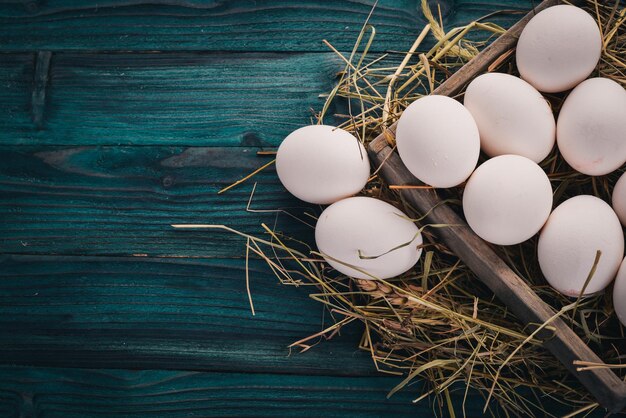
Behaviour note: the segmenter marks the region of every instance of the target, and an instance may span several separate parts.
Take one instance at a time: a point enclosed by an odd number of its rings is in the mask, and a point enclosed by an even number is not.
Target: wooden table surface
[[[385,395],[400,379],[378,374],[366,353],[357,350],[360,328],[354,325],[332,341],[322,342],[305,353],[290,352],[287,345],[329,324],[321,306],[308,298],[309,288],[281,286],[260,260],[251,260],[251,286],[257,315],[252,317],[246,296],[242,239],[226,233],[172,231],[170,223],[223,223],[250,233],[261,234],[260,222],[275,223],[275,214],[245,212],[251,182],[219,196],[215,192],[272,159],[255,155],[258,150],[274,149],[289,132],[310,122],[312,109],[321,109],[319,94],[330,91],[343,64],[320,40],[327,39],[342,52],[350,51],[373,0],[303,1],[97,0],[2,1],[0,8],[0,417],[175,416],[432,416],[432,405],[410,403],[421,392],[419,383],[387,400]],[[371,20],[377,30],[374,52],[407,50],[424,25],[417,0],[381,0]],[[449,29],[498,9],[529,10],[533,0],[441,0],[443,23]],[[272,168],[259,175],[254,209],[303,206],[281,187]],[[280,229],[312,240],[312,231],[280,216]],[[474,397],[466,402],[468,416],[481,416],[482,398]],[[520,15],[506,15],[490,19],[508,28]]]

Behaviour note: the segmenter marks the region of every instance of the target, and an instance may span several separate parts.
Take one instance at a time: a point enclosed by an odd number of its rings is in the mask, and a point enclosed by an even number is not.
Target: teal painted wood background
[[[386,393],[400,380],[378,374],[367,355],[356,348],[361,331],[357,325],[304,353],[289,352],[289,343],[320,330],[329,322],[320,306],[308,298],[308,287],[283,287],[259,261],[251,261],[251,284],[257,315],[251,316],[245,291],[243,241],[230,234],[172,231],[169,223],[225,223],[246,232],[260,233],[260,222],[279,222],[283,230],[312,239],[310,229],[273,214],[245,212],[250,183],[219,196],[215,192],[269,160],[255,152],[276,147],[288,132],[310,122],[311,110],[321,108],[320,94],[330,90],[342,63],[320,41],[326,38],[341,51],[349,51],[374,1],[369,0],[307,1],[128,0],[112,1],[0,1],[0,417],[171,416],[432,416],[436,411],[426,402],[414,406],[410,401],[420,393],[419,383],[387,400]],[[371,20],[377,29],[376,52],[391,51],[390,60],[400,59],[393,52],[408,49],[424,24],[417,0],[381,0]],[[532,0],[441,0],[444,25],[449,28],[500,9],[527,11]],[[255,178],[259,183],[253,208],[266,209],[303,206],[280,186],[272,169]],[[466,404],[468,416],[480,416],[483,399],[474,395]],[[508,14],[489,19],[508,27],[518,17]],[[462,393],[453,395],[460,406]]]

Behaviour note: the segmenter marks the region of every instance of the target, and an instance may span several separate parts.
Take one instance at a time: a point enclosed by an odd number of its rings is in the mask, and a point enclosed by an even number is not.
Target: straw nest
[[[369,352],[376,368],[382,372],[398,375],[398,385],[390,390],[389,397],[415,380],[426,381],[415,401],[431,401],[435,411],[453,416],[462,406],[452,404],[451,392],[480,393],[485,399],[485,411],[495,416],[584,415],[600,408],[596,402],[551,354],[541,347],[535,335],[537,329],[550,330],[549,322],[527,330],[436,237],[431,227],[419,224],[424,215],[416,211],[400,198],[394,185],[386,184],[375,172],[362,194],[387,201],[409,213],[424,230],[423,256],[415,268],[402,276],[387,280],[366,281],[349,279],[332,270],[309,244],[263,225],[263,236],[247,235],[220,225],[204,225],[206,227],[227,229],[246,238],[246,255],[263,258],[281,282],[288,285],[313,285],[316,289],[310,297],[327,306],[333,320],[332,325],[316,334],[296,342],[291,346],[307,350],[324,338],[334,337],[345,324],[357,321],[365,325],[360,348]],[[408,51],[372,57],[368,52],[375,39],[375,28],[365,23],[351,55],[345,56],[326,43],[346,64],[335,88],[327,94],[325,104],[316,117],[321,124],[332,101],[340,101],[348,110],[341,127],[353,133],[366,143],[395,121],[406,106],[419,97],[432,91],[452,73],[474,57],[482,47],[504,32],[502,28],[482,20],[446,31],[436,10],[431,11],[424,0],[422,8],[428,24]],[[609,293],[574,301],[562,296],[545,283],[536,260],[536,238],[521,245],[499,249],[500,254],[521,277],[528,281],[544,301],[548,302],[601,357],[611,367],[625,376],[624,328],[615,319]],[[584,6],[598,21],[604,41],[602,58],[594,74],[611,78],[626,87],[626,8],[617,0],[606,2],[588,0]],[[573,171],[555,150],[541,164],[554,185],[556,204],[575,194],[590,193],[610,202],[610,191],[623,169],[604,177],[589,177]],[[512,53],[507,53],[488,69],[516,74]],[[557,113],[564,98],[563,93],[546,96]],[[458,199],[462,189],[450,190],[447,202],[460,208]],[[433,47],[419,54],[427,42]],[[599,367],[581,363],[580,367]],[[258,170],[232,186],[256,174]],[[290,213],[298,217],[312,215]]]

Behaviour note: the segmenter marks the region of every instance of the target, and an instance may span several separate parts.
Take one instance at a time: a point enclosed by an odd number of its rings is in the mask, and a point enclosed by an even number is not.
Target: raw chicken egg
[[[528,158],[516,155],[502,155],[491,159],[479,166],[467,182],[463,195],[463,210],[467,221],[472,230],[485,241],[500,245],[510,245],[520,243],[530,238],[538,232],[547,220],[552,207],[552,190],[550,182],[544,171],[534,162]]]
[[[626,226],[626,174],[622,174],[621,176],[615,185],[612,194],[612,206],[619,219],[622,224]]]
[[[538,259],[541,270],[550,285],[558,291],[570,297],[577,297],[581,292],[594,264],[597,251],[601,251],[601,255],[595,271],[583,294],[588,295],[601,291],[613,280],[624,257],[624,235],[618,218],[609,205],[599,198],[588,195],[579,195],[566,200],[553,211],[541,232],[538,243]]]
[[[482,149],[488,156],[493,157],[500,155],[511,154],[524,156],[538,163],[548,155],[554,146],[556,136],[556,123],[550,106],[540,93],[526,81],[512,75],[500,73],[487,73],[476,78],[468,85],[464,97],[464,105],[469,110],[477,124],[480,135],[480,144]]]
[[[278,148],[276,159],[276,168],[278,176],[281,182],[290,193],[304,201],[316,204],[328,204],[353,195],[359,192],[366,184],[370,174],[370,166],[366,151],[361,143],[351,134],[341,129],[325,125],[313,125],[298,129],[286,137]]]
[[[615,280],[613,291],[613,303],[614,309],[618,318],[622,324],[626,327],[626,258],[621,264]]]
[[[577,7],[569,5],[557,5],[541,11],[530,20],[523,30],[517,43],[516,56],[517,66],[522,78],[539,90],[545,92],[561,92],[572,88],[589,76],[595,68],[600,58],[602,46],[601,34],[597,24],[593,17],[583,10]]]
[[[469,111],[457,101],[446,96],[433,95],[420,98],[406,108],[399,120],[396,132],[396,141],[399,154],[407,169],[419,180],[431,186],[439,188],[453,187],[465,181],[473,171],[477,163],[480,150],[480,140],[477,126]]]
[[[557,145],[564,158],[572,168],[584,174],[595,176],[607,174],[619,168],[626,160],[626,92],[622,86],[615,81],[605,78],[591,78],[578,85],[568,96],[562,106],[557,123]]]
[[[422,237],[418,228],[402,211],[383,201],[367,197],[352,197],[334,203],[324,210],[318,219],[315,230],[315,238],[318,249],[328,263],[339,272],[352,277],[362,279],[384,279],[400,275],[414,266],[421,254]]]

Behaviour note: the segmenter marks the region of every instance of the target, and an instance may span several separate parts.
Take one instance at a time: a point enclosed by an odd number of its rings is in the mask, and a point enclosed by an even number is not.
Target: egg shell
[[[504,155],[490,159],[477,168],[468,181],[463,194],[463,210],[467,221],[472,230],[485,241],[500,245],[510,245],[520,243],[530,238],[538,232],[547,220],[552,206],[552,189],[548,177],[536,163],[525,157],[514,155]]]
[[[591,78],[578,85],[569,95],[563,104],[557,120],[557,145],[565,160],[576,170],[584,174],[595,176],[607,174],[619,168],[626,160],[626,92],[623,87],[616,82],[606,78]]]
[[[475,122],[467,109],[457,101],[446,96],[432,95],[420,98],[407,107],[399,119],[396,134],[396,141],[399,154],[403,162],[409,171],[422,182],[437,188],[453,187],[465,181],[473,171],[477,163],[480,150],[480,143],[478,129]]]
[[[599,198],[588,195],[579,195],[566,200],[553,211],[541,232],[538,243],[538,259],[541,270],[550,285],[558,291],[570,297],[578,297],[593,267],[597,251],[601,251],[601,256],[594,274],[585,290],[584,295],[590,295],[603,290],[615,276],[624,256],[624,236],[619,220],[609,205]]]
[[[620,176],[620,177],[614,187],[612,194],[612,205],[613,209],[617,215],[621,223],[626,226],[626,172]]]
[[[341,129],[325,125],[313,125],[298,129],[286,137],[278,148],[276,159],[276,168],[278,176],[281,182],[290,193],[304,201],[317,204],[328,204],[353,195],[359,192],[366,184],[370,174],[370,167],[367,154],[362,144],[351,134]]]
[[[498,73],[487,73],[477,77],[468,85],[464,97],[464,105],[471,113],[479,129],[481,149],[490,157],[509,154],[524,156],[538,163],[544,159],[550,152],[554,145],[556,137],[556,122],[551,108],[542,95],[531,85],[522,79],[508,74]]]
[[[613,304],[615,312],[619,319],[622,324],[626,327],[626,259],[624,259],[621,264],[616,277],[613,290]]]
[[[415,265],[421,254],[422,237],[418,228],[402,211],[383,201],[367,197],[352,197],[334,203],[324,210],[318,219],[315,230],[315,238],[318,249],[328,263],[339,272],[352,277],[362,279],[385,279],[402,274]],[[376,257],[370,259],[361,257]]]
[[[589,76],[595,68],[600,58],[602,46],[601,34],[594,18],[582,9],[569,5],[556,5],[540,12],[529,21],[522,32],[518,41],[516,51],[516,63],[522,78],[539,90],[545,92],[561,92],[572,88]]]

